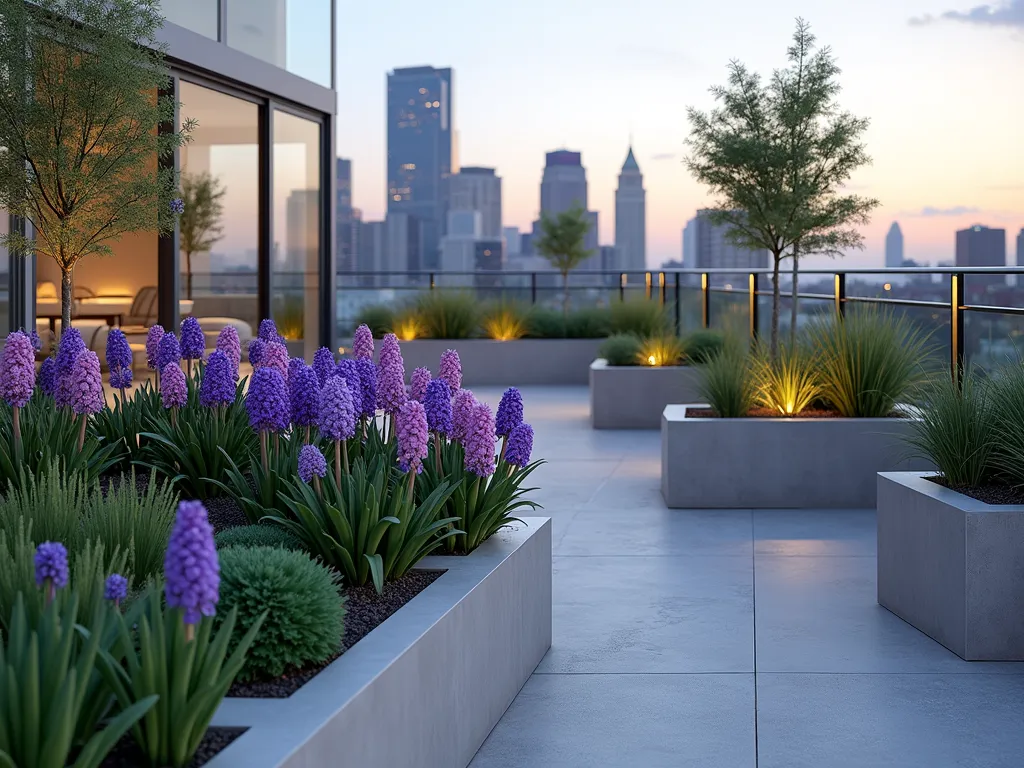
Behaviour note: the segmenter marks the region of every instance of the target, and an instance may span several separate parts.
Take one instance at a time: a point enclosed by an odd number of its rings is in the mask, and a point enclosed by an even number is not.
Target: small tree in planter
[[[541,222],[542,233],[535,246],[539,254],[549,261],[562,275],[564,288],[563,307],[563,315],[568,316],[569,301],[568,274],[592,254],[585,247],[585,238],[590,228],[590,224],[583,209],[578,206],[552,217],[543,213]]]
[[[54,260],[61,272],[62,331],[70,326],[73,270],[84,257],[111,254],[111,244],[127,233],[145,231],[170,232],[182,205],[176,200],[176,171],[167,163],[195,125],[186,119],[179,130],[172,130],[176,103],[160,91],[170,83],[157,33],[163,22],[156,0],[0,0],[0,147],[0,206],[32,223],[33,236],[13,233],[0,239],[13,253],[45,255]]]
[[[192,254],[209,252],[222,235],[221,219],[223,214],[223,205],[222,200],[227,190],[221,185],[218,179],[207,172],[197,174],[182,173],[180,197],[185,208],[179,219],[180,250],[185,255],[186,283],[186,297],[192,300],[192,285],[193,281]]]
[[[686,162],[691,173],[720,199],[710,214],[712,223],[729,226],[728,237],[736,245],[754,250],[766,249],[772,254],[773,280],[770,357],[777,358],[780,296],[779,275],[782,259],[794,256],[794,295],[797,289],[796,262],[800,252],[842,256],[844,249],[862,247],[862,236],[852,225],[866,223],[870,211],[879,201],[839,193],[853,171],[870,161],[860,140],[869,122],[840,111],[834,100],[839,91],[837,66],[828,47],[814,51],[814,38],[804,20],[799,20],[788,54],[791,68],[774,73],[768,85],[736,60],[729,65],[729,85],[711,89],[720,106],[708,113],[691,108],[687,111],[692,127],[688,142],[692,151]]]

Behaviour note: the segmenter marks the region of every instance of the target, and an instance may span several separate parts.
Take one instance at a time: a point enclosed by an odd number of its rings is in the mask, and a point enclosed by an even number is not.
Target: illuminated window
[[[426,92],[427,92],[425,88],[420,88],[419,91],[420,94],[426,94]]]
[[[402,164],[402,169],[405,170],[415,170],[417,166],[413,163]]]
[[[440,102],[438,101],[434,101],[433,103],[433,107],[437,108],[440,106]]]
[[[403,198],[400,197],[402,196],[397,194],[393,196],[393,200],[398,201],[399,201]]]
[[[429,101],[424,103],[425,108],[430,108],[431,106],[431,101],[430,103]]]

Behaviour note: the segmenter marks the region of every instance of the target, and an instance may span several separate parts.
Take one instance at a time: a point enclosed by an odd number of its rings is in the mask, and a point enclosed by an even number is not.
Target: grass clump
[[[990,444],[991,455],[990,462],[999,479],[1013,487],[1024,487],[1024,368],[1019,363],[1003,367],[990,385],[989,402],[991,409],[990,419],[986,421],[982,416],[982,424],[977,428],[980,433],[983,428],[988,433],[983,436]],[[985,385],[975,384],[974,388],[981,388]]]
[[[360,310],[356,319],[356,326],[363,324],[368,326],[375,337],[379,337],[392,332],[395,322],[395,314],[393,309],[386,305],[369,305]]]
[[[666,334],[670,327],[669,317],[663,305],[656,301],[641,299],[623,301],[612,304],[610,311],[610,329],[613,334],[631,333],[639,337],[660,337]]]
[[[527,338],[541,338],[546,339],[566,337],[566,319],[560,311],[544,307],[534,306],[527,315],[526,334]]]
[[[570,313],[565,324],[565,337],[570,338],[600,338],[607,337],[610,332],[610,316],[607,309],[595,307],[582,308]]]
[[[339,592],[340,577],[324,566],[311,560],[306,554],[277,547],[231,547],[220,552],[221,581],[218,620],[233,608],[237,610],[237,619],[231,639],[231,647],[235,646],[253,624],[266,612],[266,617],[247,655],[237,679],[243,681],[280,677],[287,669],[322,662],[339,651],[344,627],[344,604]]]
[[[724,418],[738,418],[747,416],[756,402],[757,390],[751,368],[749,356],[741,344],[728,344],[713,355],[703,367],[703,374],[699,388],[700,394],[717,416]]]
[[[395,315],[392,326],[394,327],[392,331],[401,341],[410,341],[420,338],[428,338],[429,334],[417,310],[413,307],[407,307]]]
[[[609,337],[604,341],[599,349],[599,355],[606,360],[609,366],[635,366],[639,364],[640,346],[640,341],[635,335],[628,334],[617,334]]]
[[[725,346],[725,337],[721,332],[712,330],[697,330],[688,335],[683,339],[686,362],[697,365],[705,364]]]
[[[685,355],[684,341],[673,334],[664,334],[642,338],[638,351],[638,360],[639,364],[652,367],[668,367],[682,365]]]
[[[815,322],[810,328],[810,340],[819,351],[822,397],[843,417],[879,418],[890,415],[899,401],[926,381],[924,363],[927,352],[927,337],[913,326],[906,318],[894,316],[891,312],[867,309]]]
[[[266,547],[279,548],[294,551],[304,551],[304,546],[298,538],[285,529],[276,526],[259,524],[237,526],[222,531],[215,536],[215,541],[218,549],[226,549],[230,547],[238,547],[247,548]]]
[[[489,307],[484,311],[481,321],[481,327],[485,336],[493,340],[504,341],[520,339],[527,335],[529,320],[529,311],[521,305],[513,302],[504,302]]]
[[[810,347],[798,343],[794,345],[781,345],[773,361],[764,347],[759,347],[751,359],[756,393],[756,403],[783,416],[795,416],[812,404],[822,394],[818,370],[818,357]]]
[[[480,312],[478,303],[473,293],[462,291],[433,290],[420,294],[414,306],[414,312],[422,329],[422,337],[438,339],[466,339],[476,335],[480,322]]]

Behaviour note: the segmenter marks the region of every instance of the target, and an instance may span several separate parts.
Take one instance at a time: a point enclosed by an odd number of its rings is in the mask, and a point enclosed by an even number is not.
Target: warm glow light
[[[346,348],[344,347],[339,347],[338,349],[339,355],[344,355],[346,352]]]
[[[885,283],[883,286],[884,290],[886,291],[890,291],[891,289],[891,284],[889,283]]]
[[[653,354],[648,357],[648,363],[654,367],[657,363],[656,358]]]
[[[732,290],[733,287],[732,284],[727,284],[724,286],[725,290]]]
[[[395,329],[396,336],[403,341],[411,341],[416,339],[419,334],[419,325],[414,318],[408,318],[401,321]]]

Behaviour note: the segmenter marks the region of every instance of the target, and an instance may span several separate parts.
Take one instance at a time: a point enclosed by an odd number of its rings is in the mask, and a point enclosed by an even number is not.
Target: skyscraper
[[[886,268],[897,268],[902,266],[904,259],[904,238],[898,222],[893,222],[887,234],[885,241],[885,264]]]
[[[388,270],[387,258],[386,225],[384,221],[356,221],[355,225],[357,230],[357,238],[356,271],[363,273],[378,273]],[[373,287],[387,282],[372,274],[362,274],[357,277],[357,283],[364,287]]]
[[[502,233],[506,244],[506,254],[510,256],[519,255],[522,251],[521,236],[518,227],[510,226],[512,227],[503,227]]]
[[[452,89],[453,70],[423,66],[398,69],[389,74],[387,82],[388,96],[387,119],[388,147],[387,171],[388,191],[388,214],[401,213],[418,219],[422,246],[422,258],[417,259],[419,268],[431,269],[438,267],[440,239],[444,232],[446,211],[447,181],[450,174],[455,171]]]
[[[336,161],[337,192],[336,205],[337,227],[337,260],[336,269],[339,274],[357,270],[357,241],[359,228],[357,212],[352,205],[352,179],[351,160],[338,157]]]
[[[1024,266],[1024,228],[1023,226],[1016,239],[1016,259],[1015,266]]]
[[[696,269],[722,269],[737,268],[736,274],[716,274],[711,276],[710,281],[712,286],[721,286],[743,278],[748,270],[769,267],[769,252],[765,250],[752,250],[740,247],[732,243],[728,238],[729,226],[713,224],[708,216],[709,210],[699,210],[695,219],[691,222],[694,226],[694,254],[687,253],[685,267]]]
[[[975,225],[967,229],[956,231],[956,267],[1006,267],[1006,229],[997,229],[979,225]],[[994,286],[1007,283],[1004,275],[971,275],[966,280],[967,286],[976,285],[989,285]]]
[[[697,219],[693,218],[688,221],[683,230],[682,239],[682,264],[687,268],[691,267],[696,259],[696,243]]]
[[[587,184],[586,173],[581,161],[581,153],[565,150],[559,150],[546,153],[546,163],[541,182],[541,213],[553,216],[575,207],[587,210]]]
[[[501,178],[497,176],[493,168],[473,167],[462,167],[459,171],[449,177],[448,209],[452,211],[459,210],[478,211],[481,215],[482,238],[493,239],[502,235],[502,195]]]
[[[423,220],[416,216],[405,212],[388,212],[386,219],[385,235],[386,249],[386,271],[397,272],[420,272],[424,271],[423,258],[424,245],[423,232]],[[410,279],[422,281],[423,275],[417,275]],[[389,284],[396,285],[396,280],[392,278]]]
[[[615,246],[619,251],[623,271],[643,271],[646,267],[646,214],[645,191],[641,172],[630,147],[619,176],[618,187],[615,193]]]

